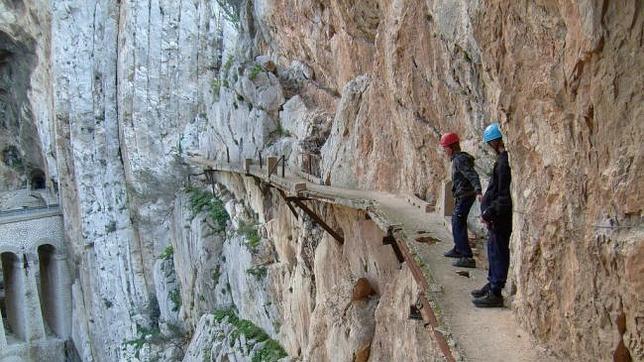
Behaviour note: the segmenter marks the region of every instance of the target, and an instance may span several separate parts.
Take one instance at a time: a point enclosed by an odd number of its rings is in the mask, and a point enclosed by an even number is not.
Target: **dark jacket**
[[[474,195],[481,192],[482,190],[478,174],[474,169],[474,158],[466,152],[458,152],[452,156],[452,191],[454,198],[460,198]]]
[[[493,221],[498,222],[504,221],[511,222],[512,216],[512,210],[513,206],[510,192],[511,178],[511,170],[509,164],[507,150],[498,155],[493,169],[493,173],[490,182],[482,200],[481,209],[482,214],[488,214]]]

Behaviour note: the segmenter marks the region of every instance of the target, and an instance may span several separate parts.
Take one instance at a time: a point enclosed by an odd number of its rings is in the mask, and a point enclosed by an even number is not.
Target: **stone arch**
[[[23,299],[25,284],[24,279],[24,256],[6,251],[0,254],[0,258],[2,267],[4,293],[2,303],[2,315],[6,320],[5,329],[9,341],[12,337],[19,340],[27,341],[27,331],[25,302]]]
[[[41,248],[39,247],[48,246],[52,247],[55,251],[57,255],[63,255],[63,251],[61,248],[61,243],[58,241],[53,240],[46,238],[40,238],[32,244],[30,244],[30,248],[31,246],[34,250],[38,250]]]
[[[42,314],[45,325],[49,327],[49,330],[59,337],[64,338],[66,334],[64,328],[65,321],[64,320],[65,316],[63,312],[62,281],[63,276],[61,273],[63,272],[64,256],[60,254],[55,246],[49,243],[41,243],[37,248],[39,271],[39,283],[38,287]]]
[[[21,248],[18,246],[9,244],[5,244],[0,246],[0,255],[6,253],[10,253],[18,255],[22,254],[22,248]]]

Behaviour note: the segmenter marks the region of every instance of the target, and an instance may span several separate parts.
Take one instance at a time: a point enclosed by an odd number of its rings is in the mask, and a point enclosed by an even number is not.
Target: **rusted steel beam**
[[[399,263],[403,263],[405,260],[397,243],[395,238],[390,235],[388,235],[383,238],[383,245],[391,245],[397,258]]]
[[[215,189],[215,181],[214,172],[215,172],[212,168],[208,168],[204,170],[204,174],[207,182],[211,185],[211,188],[212,192],[214,198],[216,194]]]
[[[289,201],[293,201],[298,200],[303,201],[310,200],[310,198],[298,196],[291,196],[287,197],[288,202]]]
[[[274,156],[269,156],[267,159],[267,165],[268,171],[267,175],[269,179],[276,170],[278,166],[279,162],[279,158],[278,158]]]
[[[284,192],[284,191],[278,188],[277,187],[278,192],[281,196],[285,202],[296,219],[298,219],[298,215],[295,209],[291,203],[291,202],[287,196]]]
[[[425,321],[430,325],[432,333],[438,345],[445,357],[447,361],[454,362],[456,361],[453,355],[446,338],[443,333],[438,330],[439,324],[438,320],[431,305],[425,295],[429,290],[429,286],[425,277],[421,269],[413,257],[407,245],[404,241],[395,240],[412,274],[421,292],[420,300],[423,306],[421,313]]]
[[[334,230],[330,226],[326,224],[324,220],[321,218],[305,205],[302,201],[297,199],[293,199],[292,202],[305,212],[312,219],[325,230],[334,238],[341,244],[344,244],[344,238]]]

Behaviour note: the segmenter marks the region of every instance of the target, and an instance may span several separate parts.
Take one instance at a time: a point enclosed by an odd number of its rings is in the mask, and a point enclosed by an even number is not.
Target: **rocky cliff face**
[[[186,156],[196,153],[236,161],[270,154],[285,155],[293,168],[302,166],[301,153],[317,154],[323,183],[357,188],[413,193],[427,200],[436,200],[440,184],[448,177],[448,165],[437,146],[441,132],[458,131],[482,175],[489,175],[494,157],[479,140],[483,127],[494,120],[501,121],[513,170],[514,221],[512,275],[516,316],[538,341],[563,358],[609,359],[615,354],[642,358],[642,347],[642,178],[643,9],[637,1],[584,1],[573,3],[550,1],[282,1],[28,1],[0,1],[1,174],[3,190],[28,186],[35,170],[42,170],[61,198],[73,276],[73,343],[82,360],[231,358],[250,359],[271,354],[313,360],[384,360],[441,358],[423,327],[405,316],[417,292],[408,270],[399,268],[391,251],[374,241],[382,237],[375,225],[355,210],[317,205],[318,212],[345,234],[343,246],[305,219],[296,219],[277,194],[241,177],[217,176],[213,201],[201,170],[187,166]],[[352,289],[359,278],[367,278],[375,294],[352,302]]]
[[[434,199],[439,182],[445,178],[445,165],[436,149],[439,132],[456,131],[468,139],[465,149],[478,156],[479,167],[489,170],[490,159],[479,140],[484,125],[496,119],[502,123],[513,169],[513,196],[516,207],[513,242],[513,274],[517,287],[516,315],[536,337],[562,356],[599,356],[606,359],[629,350],[632,355],[641,355],[641,284],[636,275],[641,274],[642,168],[642,77],[636,76],[642,68],[642,8],[635,2],[588,1],[574,4],[519,2],[369,1],[347,2],[305,1],[294,5],[286,1],[254,2],[260,52],[271,54],[280,64],[300,59],[310,66],[318,84],[342,95],[335,107],[310,95],[309,102],[326,111],[336,112],[330,137],[322,149],[326,176],[331,183],[397,191],[406,190]]]

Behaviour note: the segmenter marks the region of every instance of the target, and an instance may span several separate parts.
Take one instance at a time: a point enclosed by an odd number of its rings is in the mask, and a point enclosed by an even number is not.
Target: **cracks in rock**
[[[148,13],[147,36],[147,45],[146,74],[146,93],[147,103],[151,105],[150,98],[150,63],[151,35],[150,37],[151,31],[151,23],[152,7],[151,0],[148,0]]]

